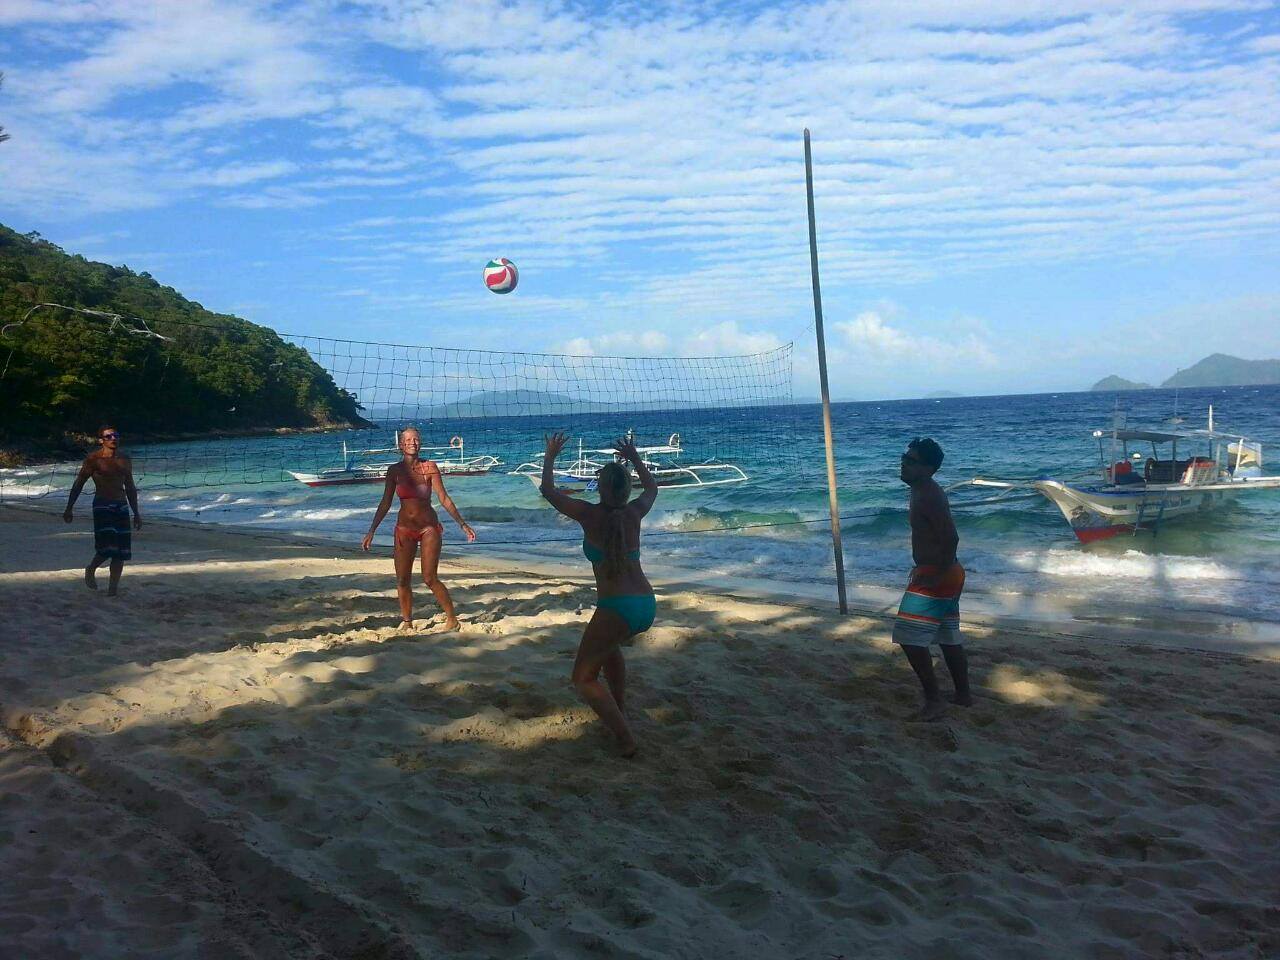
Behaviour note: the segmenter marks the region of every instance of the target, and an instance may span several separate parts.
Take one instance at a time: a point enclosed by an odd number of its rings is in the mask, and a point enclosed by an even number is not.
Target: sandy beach
[[[0,748],[0,956],[18,958],[862,958],[1269,958],[1280,954],[1280,655],[1197,649],[1194,635],[1159,643],[1112,628],[1092,636],[988,616],[965,622],[979,703],[937,724],[905,724],[918,692],[881,609],[841,618],[831,602],[714,589],[657,574],[659,622],[628,648],[629,711],[642,745],[638,759],[621,761],[567,680],[577,640],[595,600],[585,569],[539,569],[446,546],[441,573],[457,600],[462,632],[434,633],[428,594],[419,587],[420,633],[399,633],[390,558],[341,545],[156,521],[140,533],[117,600],[86,590],[80,575],[93,543],[86,518],[65,527],[54,504],[0,508],[0,607],[4,612]]]

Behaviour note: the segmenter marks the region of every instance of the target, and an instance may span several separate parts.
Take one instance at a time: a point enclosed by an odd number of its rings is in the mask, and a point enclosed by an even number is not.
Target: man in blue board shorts
[[[901,458],[900,479],[910,487],[909,515],[914,566],[894,623],[893,640],[901,646],[920,682],[926,699],[923,708],[911,719],[927,721],[939,720],[945,712],[933,666],[931,643],[940,646],[954,685],[953,703],[966,707],[972,703],[967,670],[967,660],[959,628],[959,600],[965,581],[965,570],[956,560],[958,537],[946,494],[933,478],[943,461],[942,449],[931,437],[912,440]]]
[[[95,574],[98,567],[108,562],[110,574],[108,596],[116,596],[124,562],[131,559],[130,509],[132,512],[132,529],[139,530],[142,526],[130,459],[119,451],[120,432],[113,426],[107,425],[98,430],[100,449],[85,459],[71,489],[63,518],[66,523],[72,523],[74,505],[87,481],[92,478],[95,485],[93,510],[95,553],[84,572],[85,585],[91,589],[97,589]]]

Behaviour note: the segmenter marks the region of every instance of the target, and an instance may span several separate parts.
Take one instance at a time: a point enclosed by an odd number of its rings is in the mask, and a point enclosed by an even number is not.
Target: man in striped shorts
[[[943,449],[931,438],[918,438],[910,442],[901,459],[900,479],[910,487],[909,517],[914,566],[894,623],[893,638],[902,648],[921,683],[925,698],[924,707],[911,719],[927,721],[939,720],[945,712],[933,666],[931,643],[938,642],[953,681],[954,694],[950,702],[966,707],[972,703],[968,680],[967,660],[959,628],[959,600],[965,581],[965,570],[956,560],[958,538],[946,494],[933,478],[943,461]]]
[[[63,518],[66,523],[72,523],[74,505],[87,481],[92,478],[95,485],[93,512],[95,545],[95,555],[84,570],[85,585],[92,589],[97,589],[95,574],[98,567],[108,562],[110,574],[108,596],[116,596],[124,562],[131,559],[130,509],[132,512],[132,528],[137,531],[142,525],[130,459],[119,451],[120,432],[113,426],[103,426],[98,433],[100,449],[85,459],[71,489]]]

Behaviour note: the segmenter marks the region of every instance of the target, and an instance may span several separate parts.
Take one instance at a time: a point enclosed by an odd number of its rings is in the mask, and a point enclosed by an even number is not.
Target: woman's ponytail
[[[614,462],[605,465],[598,473],[598,483],[602,505],[606,510],[603,548],[604,558],[604,571],[607,578],[616,579],[625,572],[626,557],[624,512],[630,497],[631,479],[629,472],[618,463]]]

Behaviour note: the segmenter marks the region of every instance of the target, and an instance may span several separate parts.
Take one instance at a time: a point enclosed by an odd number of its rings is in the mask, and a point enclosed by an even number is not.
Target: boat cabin
[[[1226,435],[1212,429],[1165,431],[1117,428],[1110,431],[1095,430],[1093,435],[1098,440],[1102,477],[1106,484],[1116,486],[1139,484],[1175,484],[1192,486],[1231,478],[1239,469],[1261,467],[1261,444],[1246,442],[1242,437]],[[1150,445],[1151,457],[1130,449],[1131,445]],[[1179,456],[1179,445],[1189,455]],[[1200,453],[1191,453],[1199,445]]]

